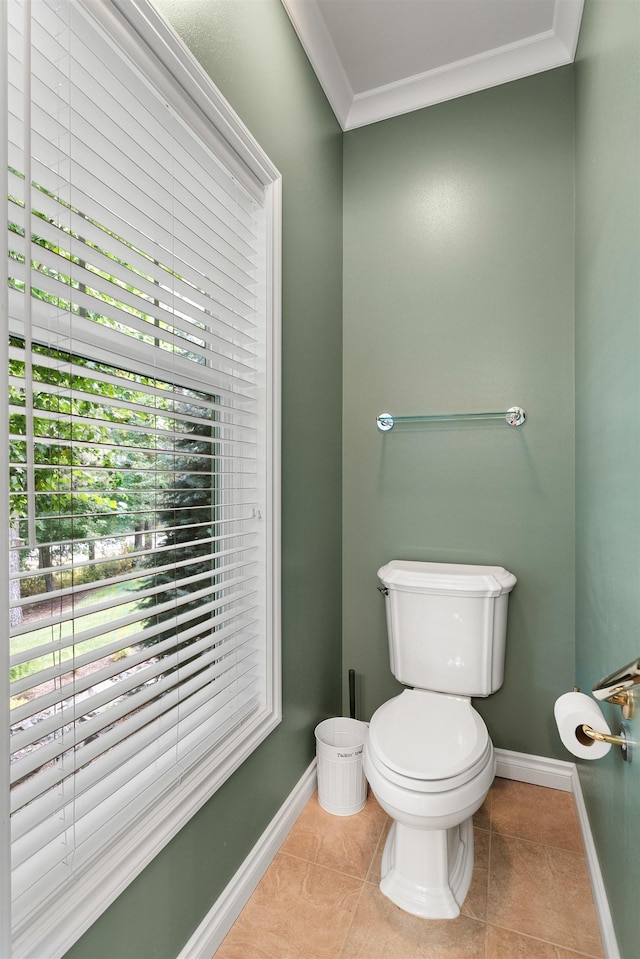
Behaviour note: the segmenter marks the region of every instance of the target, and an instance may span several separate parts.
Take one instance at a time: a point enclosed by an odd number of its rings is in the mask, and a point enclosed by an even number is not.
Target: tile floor
[[[454,920],[423,920],[399,910],[378,889],[382,849],[390,821],[371,795],[363,811],[352,817],[336,817],[326,813],[312,797],[239,917],[215,954],[215,959],[588,959],[601,959],[603,952],[574,803],[569,793],[497,778],[484,805],[474,817],[475,863],[472,884],[460,916]]]

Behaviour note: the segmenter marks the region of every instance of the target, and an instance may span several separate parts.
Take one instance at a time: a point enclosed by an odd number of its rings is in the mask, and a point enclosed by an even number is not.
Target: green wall
[[[640,198],[640,4],[635,0],[587,0],[575,69],[576,97],[576,437],[577,466],[576,635],[577,681],[586,691],[601,677],[640,655]],[[623,959],[637,959],[640,939],[638,892],[640,888],[640,761],[625,764],[616,748],[600,763],[579,763],[580,776]],[[616,729],[622,717],[618,706],[604,706],[609,723]],[[633,721],[635,739],[640,741],[640,719]]]
[[[574,594],[573,319],[574,315],[572,73],[569,66],[350,132],[345,136],[344,333],[344,614],[343,669],[355,668],[362,719],[400,689],[390,675],[383,602],[376,590],[376,569],[391,558],[504,565],[520,580],[511,596],[505,683],[498,694],[476,703],[497,746],[553,757],[563,755],[553,720],[553,701],[574,682]],[[383,410],[400,415],[504,410],[518,404],[528,410],[529,420],[519,431],[498,423],[378,433],[374,417]]]
[[[314,757],[314,724],[340,711],[341,457],[342,134],[314,76],[279,0],[174,0],[156,4],[192,50],[283,175],[283,652],[284,722],[103,915],[67,954],[68,959],[174,959]]]

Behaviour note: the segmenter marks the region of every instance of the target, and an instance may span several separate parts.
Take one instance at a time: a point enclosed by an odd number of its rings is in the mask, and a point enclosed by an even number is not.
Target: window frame
[[[267,230],[266,311],[268,388],[265,395],[267,423],[264,451],[267,463],[269,521],[265,560],[267,568],[267,701],[264,708],[248,723],[242,741],[225,745],[219,753],[204,759],[133,825],[127,833],[126,858],[118,842],[100,857],[100,877],[83,877],[46,908],[37,911],[12,942],[11,933],[9,783],[8,779],[9,709],[3,710],[0,722],[1,747],[0,798],[0,953],[16,956],[39,954],[44,947],[48,956],[62,956],[282,720],[281,664],[280,549],[280,461],[281,373],[280,369],[281,311],[281,230],[282,176],[178,36],[169,27],[148,0],[75,0],[111,37],[203,140],[213,147],[222,160],[240,161],[250,171],[247,186],[254,177],[263,189]],[[8,440],[0,444],[0,467],[3,476],[0,488],[0,526],[6,543],[9,537],[8,474]],[[8,336],[1,337],[0,390],[5,398],[8,394]],[[4,195],[8,193],[7,126],[6,110],[3,104],[1,115]],[[0,583],[8,607],[9,562],[4,550],[0,562]],[[9,689],[9,644],[0,659],[0,673]],[[8,300],[6,284],[0,293],[0,316],[8,329]],[[6,21],[0,16],[0,40],[6,49]],[[0,254],[7,263],[7,238],[4,230]],[[0,79],[5,104],[7,78],[4,74]]]

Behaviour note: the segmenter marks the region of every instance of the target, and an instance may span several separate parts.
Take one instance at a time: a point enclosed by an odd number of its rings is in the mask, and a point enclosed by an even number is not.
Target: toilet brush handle
[[[349,698],[350,718],[355,720],[356,716],[355,691],[355,670],[350,669],[348,674],[349,686]]]

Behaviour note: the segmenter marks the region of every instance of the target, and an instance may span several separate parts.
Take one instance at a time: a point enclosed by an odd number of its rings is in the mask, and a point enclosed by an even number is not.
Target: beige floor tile
[[[490,840],[490,834],[488,830],[474,827],[474,866],[471,884],[466,898],[461,908],[461,913],[466,916],[483,921],[486,920],[487,910],[489,868]]]
[[[485,924],[465,916],[461,916],[454,920],[427,920],[412,916],[396,907],[373,884],[365,883],[350,930],[342,951],[339,955],[340,959],[485,959]]]
[[[486,955],[487,959],[590,959],[585,954],[566,950],[558,946],[490,925],[487,930]]]
[[[493,831],[491,841],[487,921],[491,924],[540,939],[589,956],[602,957],[602,946],[584,856],[554,846],[501,836]]]
[[[371,794],[364,809],[355,815],[344,817],[335,816],[322,809],[315,796],[309,801],[281,848],[280,852],[362,879],[366,876],[374,856],[380,835],[389,818]]]
[[[218,949],[215,959],[321,959],[337,959],[351,922],[364,882],[291,856],[278,854],[234,925]]]
[[[547,843],[582,854],[583,848],[578,819],[572,795],[567,792],[504,779],[495,779],[491,794],[491,828],[502,835],[515,837],[541,843]]]

